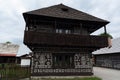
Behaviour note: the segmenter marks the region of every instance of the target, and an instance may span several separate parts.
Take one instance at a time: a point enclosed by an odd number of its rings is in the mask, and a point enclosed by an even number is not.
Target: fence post
[[[29,80],[31,80],[31,67],[30,66],[28,67],[29,71]]]
[[[1,71],[0,73],[0,80],[1,80]]]

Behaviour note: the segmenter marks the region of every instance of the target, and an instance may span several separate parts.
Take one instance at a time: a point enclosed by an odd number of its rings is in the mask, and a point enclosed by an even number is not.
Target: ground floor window
[[[62,54],[58,53],[59,54],[56,53],[54,54],[53,55],[53,67],[56,68],[73,68],[74,66],[74,55],[72,54],[68,54],[60,53]]]

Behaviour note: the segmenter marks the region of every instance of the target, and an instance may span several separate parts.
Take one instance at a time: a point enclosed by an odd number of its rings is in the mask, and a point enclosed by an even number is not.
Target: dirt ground
[[[93,69],[95,77],[96,76],[102,78],[102,80],[120,80],[120,70],[111,69],[98,67],[94,67]]]

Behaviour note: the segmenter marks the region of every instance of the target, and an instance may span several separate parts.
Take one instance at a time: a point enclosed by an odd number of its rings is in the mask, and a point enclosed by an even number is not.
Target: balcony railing
[[[94,47],[92,48],[97,47],[95,48],[107,47],[108,45],[108,38],[104,36],[99,36],[83,35],[67,34],[51,33],[36,32],[30,31],[25,31],[24,42],[25,44],[29,46],[30,45],[46,46],[63,46],[78,47]]]

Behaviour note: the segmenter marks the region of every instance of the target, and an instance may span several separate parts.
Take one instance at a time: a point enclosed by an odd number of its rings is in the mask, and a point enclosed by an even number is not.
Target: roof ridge
[[[92,15],[83,11],[76,9],[75,9],[72,7],[67,6],[61,3],[60,5],[62,5],[69,8],[74,10],[78,12],[80,12],[87,15],[100,19],[105,21],[109,22],[109,21],[102,19],[98,17]]]
[[[31,14],[43,16],[48,16],[52,17],[63,18],[72,19],[81,20],[86,21],[84,20],[91,21],[104,22],[105,24],[110,23],[108,21],[97,17],[89,14],[80,10],[76,9],[73,8],[65,5],[61,3],[59,4],[58,4],[46,7],[31,11],[23,13],[24,14]],[[71,11],[67,12],[69,13],[67,14],[63,12],[60,12],[62,11],[58,9],[61,7],[65,7],[69,9]]]
[[[23,14],[26,13],[36,11],[48,8],[60,5],[64,5],[61,3],[59,4],[53,5],[40,8],[41,9],[31,10],[23,13]]]

